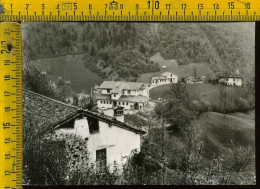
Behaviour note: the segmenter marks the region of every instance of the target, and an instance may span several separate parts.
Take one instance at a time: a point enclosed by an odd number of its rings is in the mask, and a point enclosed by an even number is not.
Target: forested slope
[[[177,59],[179,64],[187,64],[190,62],[206,62],[210,64],[213,70],[218,71],[226,70],[233,72],[238,69],[244,77],[254,76],[254,23],[118,23],[114,22],[110,23],[99,23],[95,22],[91,23],[62,23],[57,22],[53,23],[23,23],[23,46],[25,54],[29,60],[63,55],[70,53],[86,53],[83,59],[86,61],[84,65],[105,78],[111,71],[113,76],[117,75],[121,78],[126,79],[135,79],[139,74],[143,73],[159,71],[160,67],[154,62],[149,59],[155,53],[160,52],[165,59]]]

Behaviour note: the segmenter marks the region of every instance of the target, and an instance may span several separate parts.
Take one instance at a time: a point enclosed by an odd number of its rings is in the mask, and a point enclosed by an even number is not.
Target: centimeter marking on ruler
[[[21,188],[22,182],[22,53],[21,49],[22,45],[21,32],[21,26],[17,23],[6,22],[4,23],[0,23],[0,84],[1,87],[0,90],[0,188],[10,189],[13,188]]]
[[[260,5],[259,0],[215,0],[211,1],[205,0],[92,0],[88,1],[82,0],[30,0],[0,0],[0,4],[2,4],[4,8],[4,12],[0,16],[0,21],[256,21],[260,20]]]

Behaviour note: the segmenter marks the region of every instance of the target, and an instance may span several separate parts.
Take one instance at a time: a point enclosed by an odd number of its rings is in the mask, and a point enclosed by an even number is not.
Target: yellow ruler
[[[0,0],[0,21],[260,21],[260,4],[259,0]]]
[[[18,188],[21,186],[22,178],[22,74],[21,33],[21,28],[20,24],[16,23],[0,23],[0,45],[1,43],[0,52],[0,188],[10,189],[13,188]]]

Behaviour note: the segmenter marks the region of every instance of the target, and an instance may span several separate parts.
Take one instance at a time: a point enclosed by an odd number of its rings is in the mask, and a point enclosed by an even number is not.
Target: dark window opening
[[[106,149],[99,149],[101,150],[96,150],[96,168],[98,172],[105,172],[106,166],[106,160],[107,162],[106,157],[107,157],[106,150]]]
[[[89,132],[92,133],[99,132],[99,123],[98,119],[90,117],[87,118],[89,127]]]
[[[59,128],[73,129],[74,128],[75,118],[72,119],[61,124],[61,126]]]
[[[111,89],[107,89],[107,93],[110,93]]]

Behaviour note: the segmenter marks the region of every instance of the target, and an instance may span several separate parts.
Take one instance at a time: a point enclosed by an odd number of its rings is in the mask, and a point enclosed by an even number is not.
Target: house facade
[[[89,159],[89,163],[93,163],[99,170],[116,162],[119,164],[123,163],[133,150],[140,151],[141,138],[145,131],[140,128],[124,123],[112,117],[93,112],[86,110],[82,110],[77,107],[69,105],[47,97],[28,91],[24,91],[24,113],[25,111],[24,127],[31,126],[27,124],[34,122],[36,129],[40,128],[42,131],[42,136],[48,135],[50,133],[57,138],[61,138],[66,142],[71,142],[72,138],[69,136],[75,135],[83,140],[86,147],[86,149],[81,146],[77,147],[74,151],[73,157],[82,155],[82,150],[87,150]],[[32,116],[28,121],[28,115]]]
[[[173,83],[178,83],[178,76],[175,74],[171,72],[165,72],[161,74],[162,75],[156,76],[151,78],[151,84],[152,86],[161,85]]]
[[[220,75],[219,73],[217,77],[218,79],[218,83],[224,84],[230,86],[242,86],[243,82],[243,78],[238,74],[232,74],[224,73],[220,73]]]
[[[149,97],[149,85],[144,83],[138,82],[133,82],[113,81],[104,81],[99,87],[100,91],[96,98],[97,100],[97,106],[99,110],[103,110],[112,109],[119,107],[123,107],[125,113],[134,113],[135,111],[142,110],[146,107],[150,98]]]
[[[243,78],[241,77],[235,77],[229,76],[231,77],[224,77],[219,79],[219,83],[222,83],[229,86],[242,86],[243,80]]]

